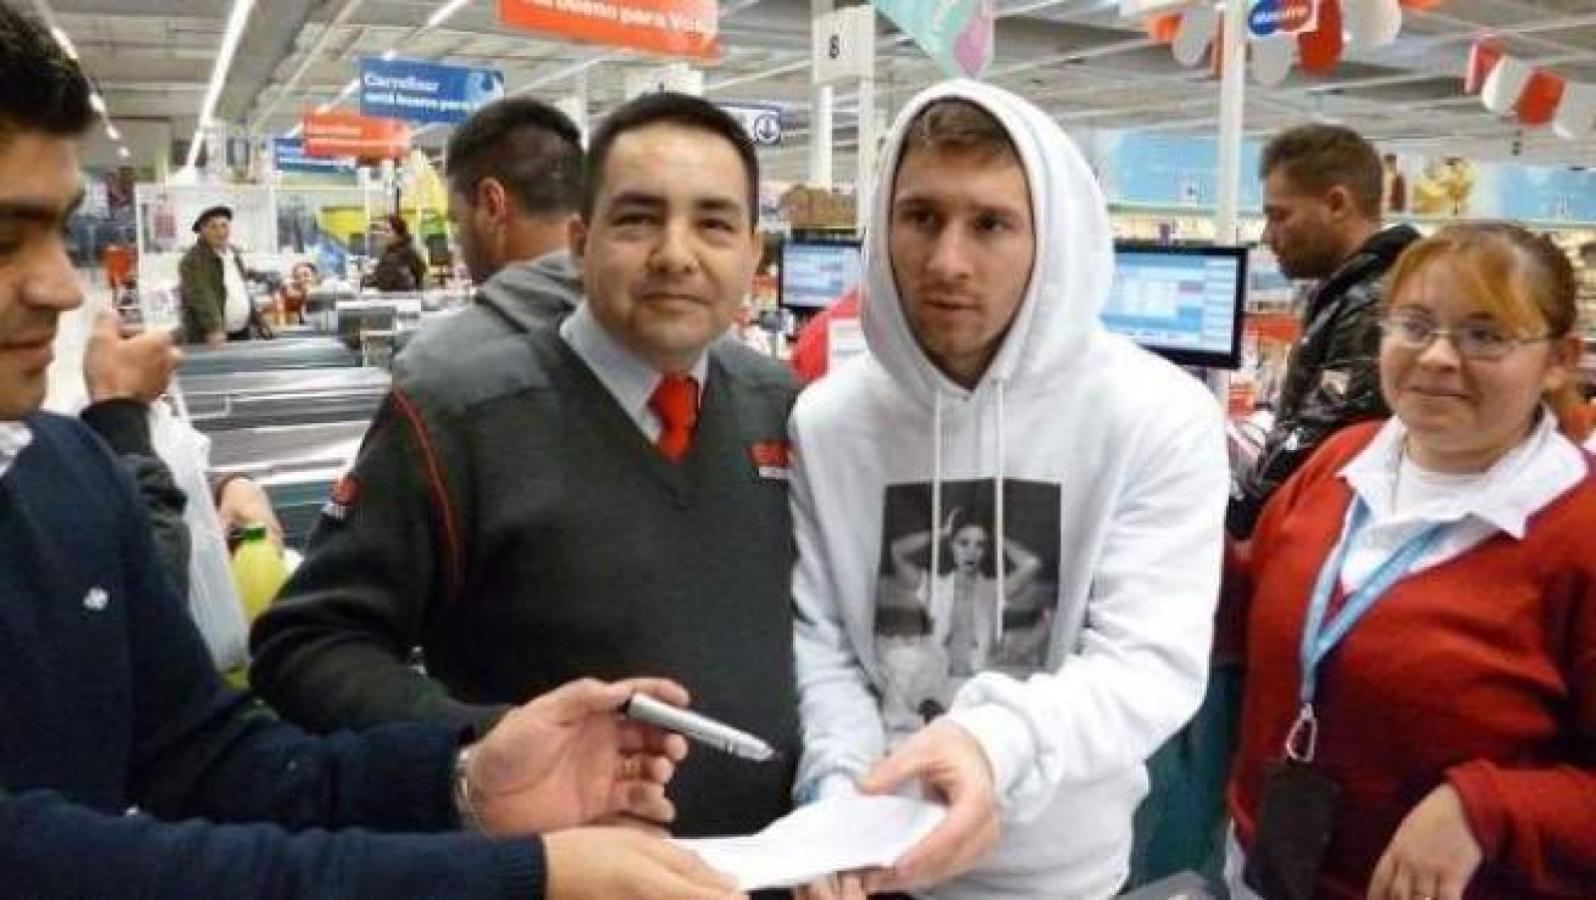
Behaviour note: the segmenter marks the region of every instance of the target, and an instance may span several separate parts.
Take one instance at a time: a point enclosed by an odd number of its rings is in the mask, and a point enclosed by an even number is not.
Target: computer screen
[[[779,287],[779,301],[785,307],[808,310],[822,309],[859,285],[862,275],[861,248],[857,242],[817,242],[789,240],[782,244]]]
[[[1235,369],[1239,365],[1244,301],[1247,281],[1247,249],[1243,247],[1195,247],[1118,243],[1115,251],[1116,263],[1112,289],[1100,319],[1110,331],[1126,336],[1147,349],[1182,365]]]

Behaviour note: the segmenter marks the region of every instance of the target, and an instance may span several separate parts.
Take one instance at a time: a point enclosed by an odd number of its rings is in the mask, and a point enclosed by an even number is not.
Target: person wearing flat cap
[[[270,337],[269,331],[251,302],[245,282],[245,270],[237,249],[229,243],[232,210],[224,205],[205,209],[195,220],[192,229],[200,238],[183,257],[179,265],[180,289],[186,342],[219,346],[225,342],[247,340],[255,336]]]

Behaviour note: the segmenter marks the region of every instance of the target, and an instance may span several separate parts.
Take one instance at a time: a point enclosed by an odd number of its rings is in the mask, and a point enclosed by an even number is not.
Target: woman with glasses
[[[1589,459],[1559,422],[1578,403],[1576,286],[1569,261],[1553,244],[1513,225],[1471,224],[1448,227],[1408,249],[1392,270],[1381,327],[1381,390],[1395,417],[1345,430],[1327,444],[1268,502],[1254,539],[1248,576],[1247,679],[1240,749],[1228,795],[1236,829],[1226,872],[1236,896],[1423,899],[1596,896],[1596,485]]]

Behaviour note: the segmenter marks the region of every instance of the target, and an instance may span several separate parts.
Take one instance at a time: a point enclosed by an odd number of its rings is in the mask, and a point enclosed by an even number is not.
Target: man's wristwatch
[[[479,832],[485,830],[480,816],[473,803],[469,778],[469,765],[475,751],[474,745],[468,745],[461,748],[456,755],[453,768],[452,795],[459,821],[463,829]]]

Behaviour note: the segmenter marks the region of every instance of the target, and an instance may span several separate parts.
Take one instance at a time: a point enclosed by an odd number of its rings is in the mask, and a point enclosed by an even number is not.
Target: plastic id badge
[[[1270,900],[1314,900],[1317,879],[1333,830],[1342,792],[1338,785],[1313,764],[1286,759],[1273,761],[1266,768],[1257,830],[1248,853],[1243,877],[1248,886]]]

